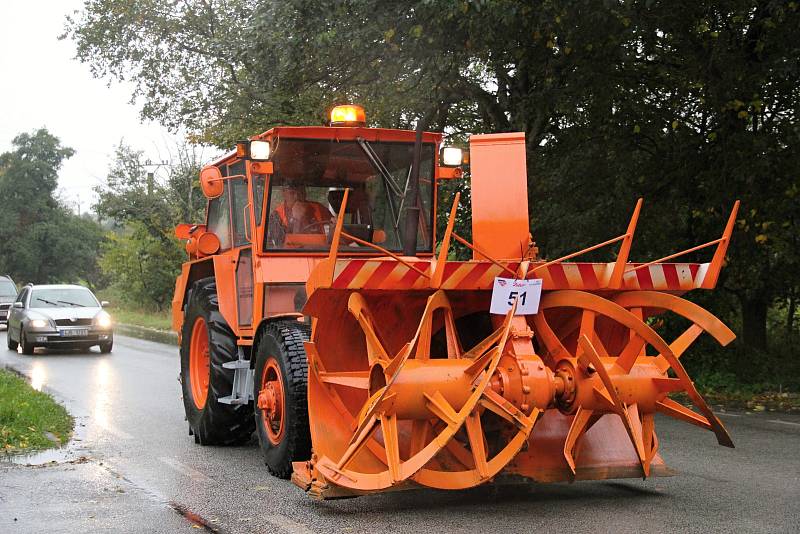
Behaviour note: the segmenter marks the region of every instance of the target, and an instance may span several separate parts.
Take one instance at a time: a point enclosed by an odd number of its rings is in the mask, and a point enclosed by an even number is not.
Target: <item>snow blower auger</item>
[[[641,205],[639,201],[626,234],[554,261],[496,259],[531,248],[526,223],[513,249],[504,251],[491,232],[488,217],[508,207],[483,205],[481,169],[506,161],[514,147],[522,158],[523,146],[512,147],[514,138],[480,136],[472,139],[474,245],[453,232],[457,195],[437,260],[395,256],[373,259],[339,259],[333,247],[330,257],[317,268],[306,287],[309,297],[305,312],[315,318],[311,341],[305,343],[309,362],[308,397],[313,453],[312,461],[294,464],[294,482],[321,498],[419,486],[462,490],[491,480],[498,475],[518,475],[540,481],[633,477],[670,474],[657,452],[654,414],[658,412],[713,431],[721,445],[734,447],[728,433],[697,391],[678,358],[704,330],[725,346],[736,337],[725,325],[704,309],[676,295],[696,287],[713,287],[723,260],[738,206],[734,207],[722,239],[642,265],[626,262]],[[518,294],[505,314],[489,314],[495,277],[526,281],[541,280],[541,297],[537,314],[515,315],[517,305],[534,294]],[[692,325],[672,343],[666,342],[645,319],[668,310],[688,319]],[[614,242],[622,242],[617,261],[610,264],[564,263],[568,259]],[[668,264],[663,261],[716,244],[716,255],[710,264]],[[474,250],[475,260],[465,262],[446,261],[452,238]],[[669,398],[672,392],[684,392],[699,412]],[[333,239],[354,239],[338,227]],[[527,218],[527,205],[517,215]]]
[[[733,447],[730,436],[694,386],[680,358],[704,331],[725,346],[736,337],[719,319],[681,296],[692,289],[714,289],[724,261],[738,208],[736,201],[721,238],[644,264],[628,261],[642,200],[637,202],[625,234],[554,260],[540,259],[529,232],[524,134],[474,135],[470,140],[472,242],[453,231],[460,198],[457,194],[437,254],[434,218],[439,180],[461,178],[462,153],[441,145],[441,134],[367,128],[363,108],[334,107],[327,127],[279,127],[237,145],[237,150],[203,169],[200,180],[209,203],[206,225],[178,227],[191,256],[177,281],[172,318],[181,340],[181,376],[189,430],[199,444],[234,444],[247,439],[255,428],[267,468],[319,498],[335,498],[411,488],[465,489],[491,481],[556,481],[663,476],[671,474],[658,452],[656,412],[712,431],[721,445]],[[659,314],[680,315],[689,326],[675,339],[666,341],[658,331]],[[616,259],[609,263],[570,263],[583,253],[617,244]],[[708,247],[716,247],[709,263],[675,263],[670,261]],[[448,261],[453,240],[473,251],[471,261]],[[671,398],[676,393],[691,401],[692,408]]]

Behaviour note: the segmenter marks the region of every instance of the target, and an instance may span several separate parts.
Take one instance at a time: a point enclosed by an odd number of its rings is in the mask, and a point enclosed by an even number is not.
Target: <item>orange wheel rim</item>
[[[284,391],[280,369],[274,357],[270,356],[263,369],[261,379],[261,389],[258,395],[258,407],[260,411],[261,419],[268,438],[273,445],[278,445],[283,437],[284,431],[285,408]]]
[[[210,370],[210,362],[208,332],[206,321],[200,316],[193,325],[190,344],[189,366],[190,376],[190,388],[195,406],[199,409],[203,409],[207,400]]]

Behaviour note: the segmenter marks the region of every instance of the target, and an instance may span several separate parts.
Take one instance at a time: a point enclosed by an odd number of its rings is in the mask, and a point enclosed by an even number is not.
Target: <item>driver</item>
[[[332,217],[328,209],[320,203],[306,199],[306,190],[304,186],[297,184],[286,184],[281,187],[283,199],[270,214],[270,233],[276,245],[285,241],[285,235],[292,233],[324,233],[324,225],[332,221]]]

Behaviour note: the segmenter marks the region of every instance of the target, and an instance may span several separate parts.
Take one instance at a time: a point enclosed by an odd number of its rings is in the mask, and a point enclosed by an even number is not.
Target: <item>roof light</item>
[[[333,126],[366,126],[366,116],[363,107],[356,105],[342,105],[333,107],[330,113],[330,124]]]
[[[451,147],[443,147],[441,151],[441,165],[450,167],[461,166],[463,157],[463,152],[461,148]]]

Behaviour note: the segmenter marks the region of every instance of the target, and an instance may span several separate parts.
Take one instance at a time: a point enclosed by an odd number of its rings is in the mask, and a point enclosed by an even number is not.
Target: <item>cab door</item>
[[[230,190],[231,213],[232,223],[232,237],[235,262],[234,271],[237,299],[237,326],[243,330],[252,329],[253,319],[254,285],[253,270],[253,253],[252,249],[253,231],[251,225],[251,213],[252,207],[248,190],[248,182],[243,169],[230,168],[232,177],[228,179]]]

